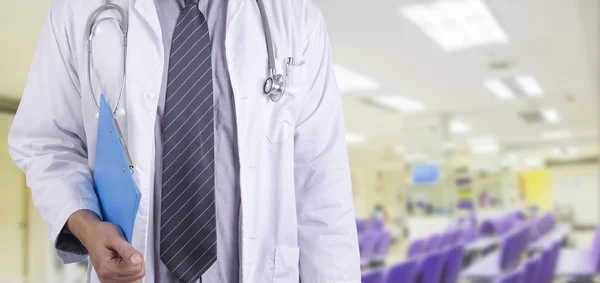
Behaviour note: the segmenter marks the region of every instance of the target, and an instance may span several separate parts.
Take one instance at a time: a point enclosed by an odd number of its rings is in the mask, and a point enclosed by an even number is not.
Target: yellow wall
[[[8,280],[22,277],[26,271],[24,262],[25,258],[24,253],[26,249],[26,245],[25,238],[27,225],[26,220],[26,201],[27,193],[24,176],[19,169],[15,166],[10,157],[7,148],[7,136],[13,117],[10,115],[0,113],[0,252],[0,283],[4,279]]]
[[[538,170],[535,170],[523,172],[519,174],[520,188],[525,196],[526,201],[528,205],[537,205],[541,211],[551,210],[553,208],[554,198],[552,187],[552,182],[551,173],[549,170],[542,169]]]
[[[58,260],[48,233],[47,226],[33,205],[30,190],[26,187],[24,174],[14,165],[8,153],[7,147],[7,135],[14,116],[6,114],[0,114],[0,220],[0,282],[16,282],[20,278],[28,277],[29,282],[47,282],[54,279],[58,279],[62,268]]]

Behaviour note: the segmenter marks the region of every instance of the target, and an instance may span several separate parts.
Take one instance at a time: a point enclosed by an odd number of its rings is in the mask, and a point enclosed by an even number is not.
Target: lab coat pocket
[[[275,253],[275,264],[273,278],[273,283],[282,282],[288,283],[291,282],[299,282],[299,247],[277,247]]]
[[[289,140],[293,134],[293,130],[291,114],[287,109],[278,109],[274,111],[281,113],[274,114],[269,120],[267,133],[267,137],[272,144],[281,143],[285,142]]]
[[[278,70],[284,70],[286,75],[286,92],[279,102],[272,102],[268,97],[265,98],[268,104],[267,109],[268,120],[267,137],[272,144],[287,142],[293,136],[295,125],[295,118],[297,110],[296,103],[305,92],[306,88],[305,84],[306,72],[303,60],[297,63],[281,64]]]

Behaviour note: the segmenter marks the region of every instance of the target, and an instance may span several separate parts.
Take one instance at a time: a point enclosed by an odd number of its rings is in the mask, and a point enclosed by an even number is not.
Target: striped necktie
[[[214,128],[211,45],[206,19],[199,10],[197,1],[186,0],[186,5],[179,17],[174,30],[170,54],[164,118],[163,119],[163,183],[161,201],[160,258],[169,270],[183,283],[195,282],[201,279],[202,274],[216,261],[216,220],[214,192]]]

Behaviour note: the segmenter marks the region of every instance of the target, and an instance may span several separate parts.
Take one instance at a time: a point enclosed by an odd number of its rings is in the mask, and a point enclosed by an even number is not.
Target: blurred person
[[[52,6],[41,35],[22,100],[9,136],[9,148],[15,163],[25,172],[35,205],[47,223],[58,254],[66,264],[90,258],[88,282],[130,282],[142,279],[148,283],[200,282],[211,283],[251,282],[360,282],[359,257],[341,100],[332,69],[329,39],[321,12],[312,1],[271,0],[261,9],[261,1],[136,0],[124,8],[129,18],[120,27],[128,27],[127,56],[119,55],[120,45],[117,26],[109,21],[100,23],[96,35],[88,21],[103,1],[56,0]],[[96,154],[97,109],[93,107],[101,92],[113,107],[131,154],[134,176],[142,195],[131,245],[117,226],[103,221],[93,182],[93,166]],[[287,76],[287,93],[277,99],[263,90],[263,82],[272,70],[269,62]],[[117,107],[121,82],[119,72],[124,59],[127,71],[122,70],[125,89],[121,108]],[[90,29],[97,39],[92,43],[94,53],[89,53],[85,35]],[[89,74],[88,56],[93,57],[93,76]],[[270,43],[274,46],[276,62],[271,61]],[[273,71],[268,78],[277,79]]]

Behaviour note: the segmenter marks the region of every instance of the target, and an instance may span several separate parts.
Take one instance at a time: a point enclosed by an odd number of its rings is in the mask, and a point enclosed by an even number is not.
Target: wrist
[[[67,221],[67,226],[69,230],[73,233],[86,248],[88,247],[87,242],[89,239],[88,235],[93,234],[93,227],[97,224],[101,222],[98,216],[93,212],[89,210],[79,210],[72,214]]]

